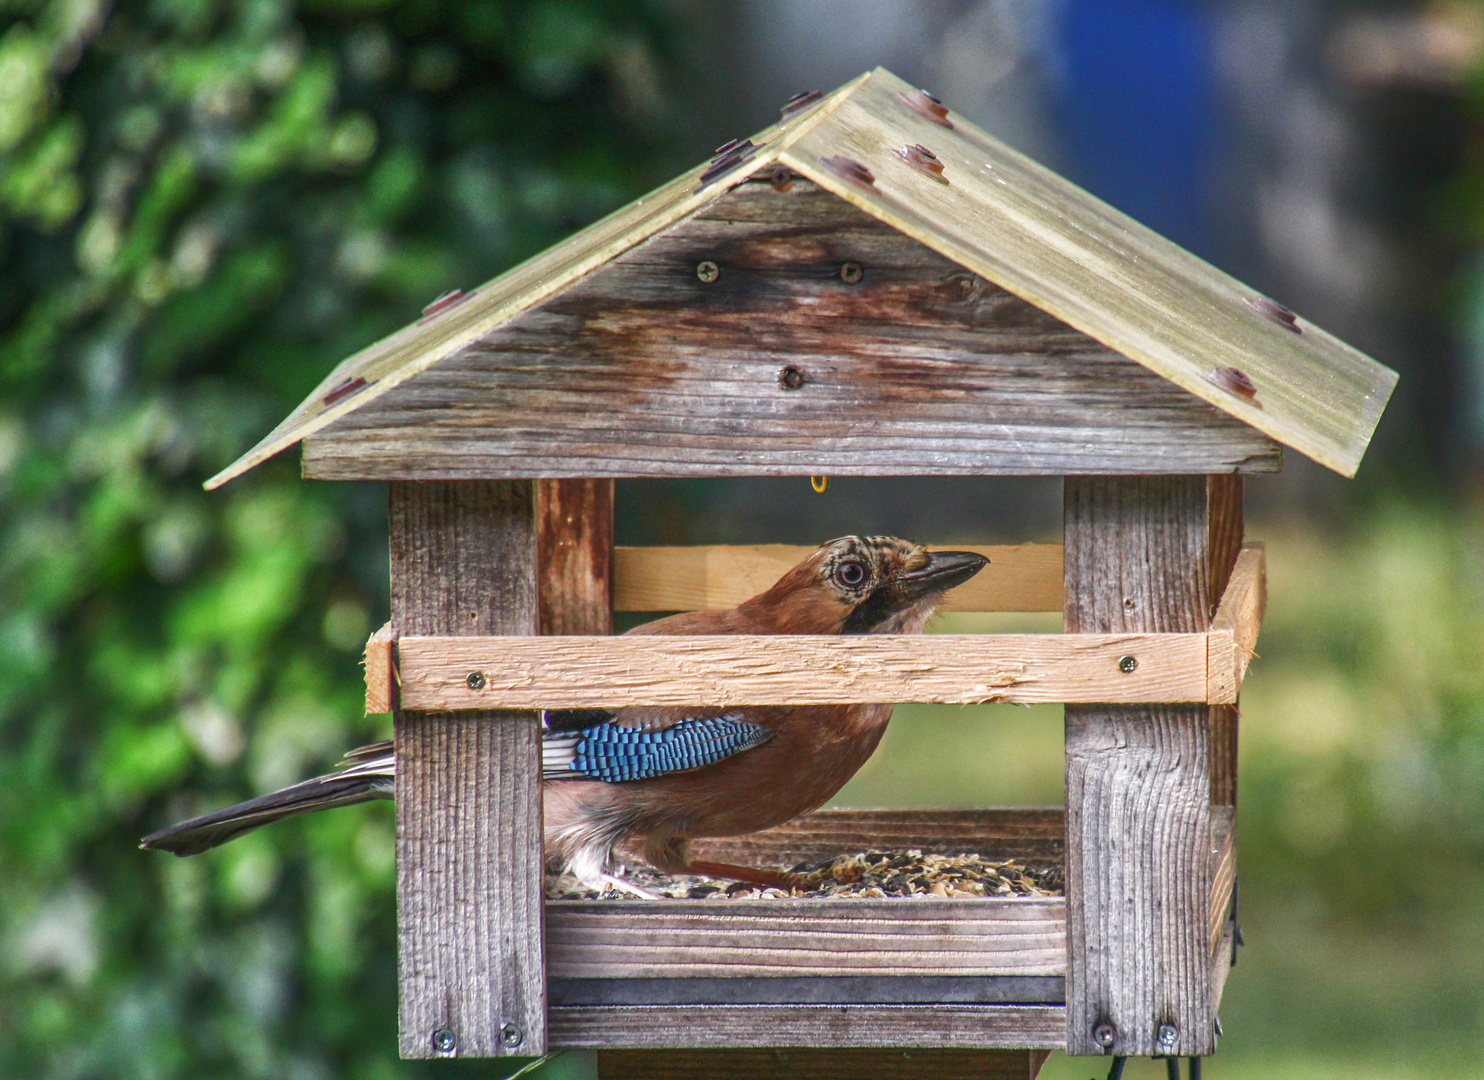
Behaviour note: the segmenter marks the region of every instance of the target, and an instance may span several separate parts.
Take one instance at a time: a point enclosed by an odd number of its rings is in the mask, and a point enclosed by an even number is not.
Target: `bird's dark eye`
[[[865,581],[867,574],[865,566],[861,562],[854,560],[847,560],[840,563],[834,570],[834,578],[842,585],[852,588],[859,586]]]

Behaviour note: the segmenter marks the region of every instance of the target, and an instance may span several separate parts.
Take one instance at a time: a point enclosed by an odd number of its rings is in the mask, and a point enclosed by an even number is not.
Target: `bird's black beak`
[[[988,558],[977,553],[962,551],[939,551],[929,553],[929,562],[925,567],[902,574],[898,578],[898,588],[910,598],[915,599],[931,593],[941,593],[960,585],[974,576],[990,562]]]

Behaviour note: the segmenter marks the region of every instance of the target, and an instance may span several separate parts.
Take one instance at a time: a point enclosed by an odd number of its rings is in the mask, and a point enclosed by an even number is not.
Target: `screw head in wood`
[[[1157,1030],[1157,1041],[1160,1046],[1167,1049],[1174,1047],[1178,1039],[1179,1033],[1177,1028],[1172,1024],[1160,1024]]]
[[[1092,1034],[1094,1042],[1100,1047],[1109,1048],[1113,1046],[1116,1036],[1116,1030],[1110,1022],[1104,1021],[1094,1026]]]
[[[789,365],[780,370],[778,380],[780,387],[786,390],[796,390],[802,387],[806,381],[804,373],[797,366]]]
[[[441,1027],[433,1031],[431,1039],[433,1049],[439,1053],[450,1053],[456,1048],[456,1037],[450,1029]]]
[[[1125,674],[1134,672],[1139,664],[1135,656],[1129,655],[1123,655],[1118,661],[1118,669]]]
[[[471,671],[466,678],[466,683],[471,690],[481,690],[485,688],[487,682],[485,674],[481,671]]]
[[[703,283],[713,283],[720,278],[720,269],[715,261],[705,260],[696,265],[696,276]]]
[[[520,1028],[514,1024],[507,1022],[500,1027],[500,1038],[503,1045],[508,1048],[518,1047],[523,1041],[523,1034]]]
[[[840,279],[847,284],[857,284],[863,279],[863,267],[857,262],[850,261],[842,264],[839,273]]]

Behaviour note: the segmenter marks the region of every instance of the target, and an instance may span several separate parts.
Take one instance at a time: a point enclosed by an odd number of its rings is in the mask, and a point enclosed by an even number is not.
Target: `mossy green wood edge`
[[[780,160],[828,190],[1258,429],[1344,475],[1353,476],[1397,379],[1395,373],[1305,321],[1296,333],[1249,306],[1258,294],[951,113],[948,128],[910,109],[899,98],[913,88],[879,68],[752,137],[759,151],[702,187],[702,165],[495,279],[444,311],[405,328],[339,364],[300,407],[254,448],[205,484],[212,489],[411,378],[692,212],[758,169]],[[899,159],[893,151],[915,144],[925,145],[945,164],[944,185]],[[1211,382],[1213,370],[1239,367],[1258,390],[1251,402]],[[827,163],[838,155],[862,161],[876,178],[870,185],[847,178]],[[326,403],[327,394],[361,378],[365,388]]]
[[[950,112],[948,128],[906,106],[898,95],[914,93],[912,86],[879,68],[815,125],[788,141],[779,160],[816,183],[1286,445],[1346,476],[1354,475],[1397,380],[1396,373],[1304,320],[1293,330],[1254,307],[1266,298]],[[900,158],[894,151],[923,145],[942,162],[944,184]],[[1218,368],[1238,368],[1249,377],[1257,392],[1251,401],[1216,384],[1210,376]],[[870,168],[875,182],[861,184],[829,163],[842,155]]]

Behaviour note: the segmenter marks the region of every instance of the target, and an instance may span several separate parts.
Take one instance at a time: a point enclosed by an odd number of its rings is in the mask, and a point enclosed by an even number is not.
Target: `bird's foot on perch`
[[[691,861],[684,872],[734,880],[766,888],[776,888],[787,892],[809,889],[813,884],[806,875],[787,871],[751,867],[733,864],[704,861]]]

